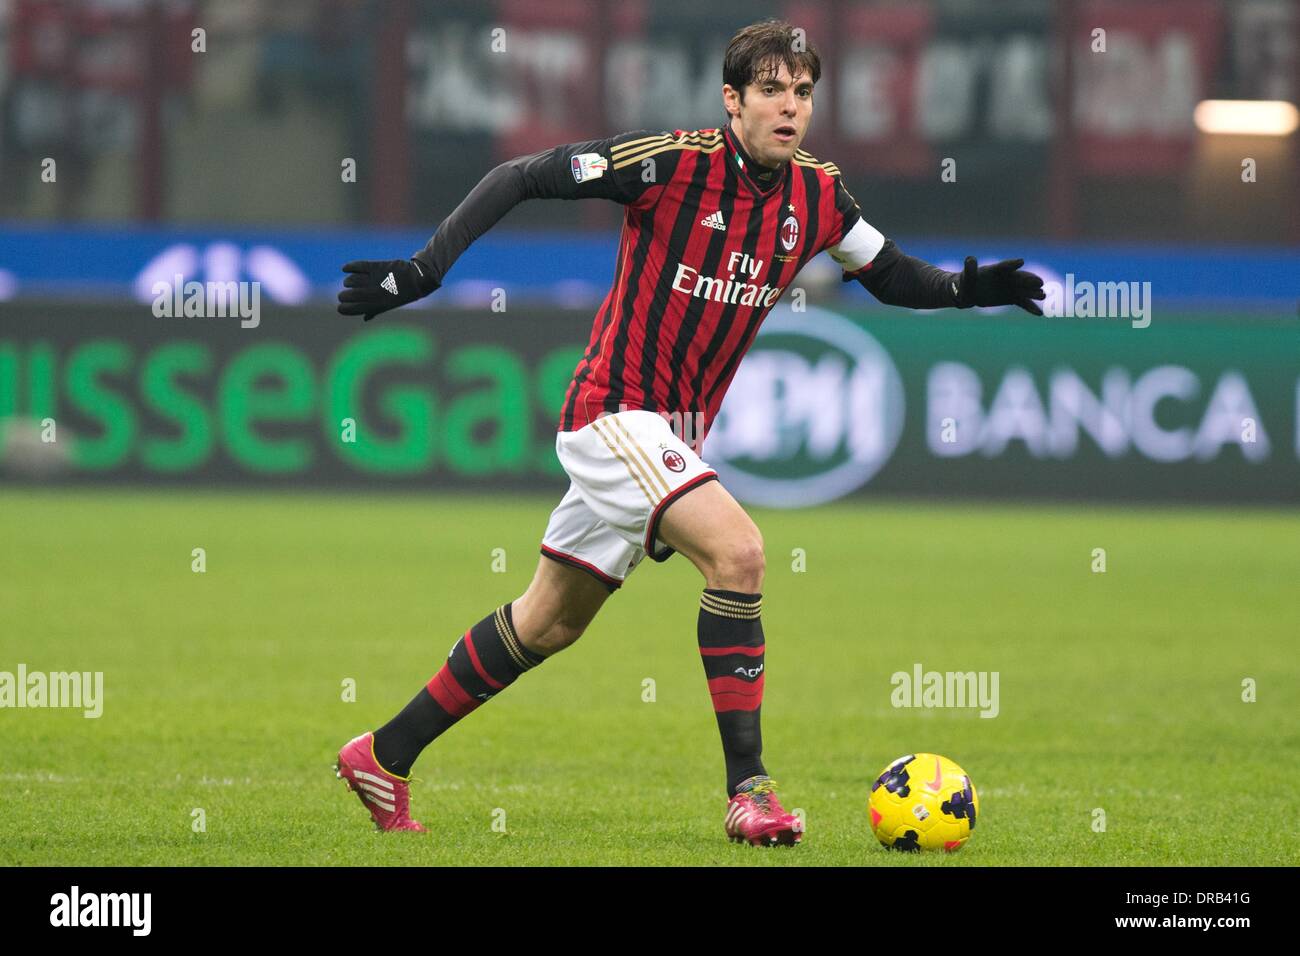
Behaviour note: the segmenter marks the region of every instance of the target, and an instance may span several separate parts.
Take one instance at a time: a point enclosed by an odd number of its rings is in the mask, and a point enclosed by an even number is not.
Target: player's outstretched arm
[[[366,319],[424,297],[440,287],[446,274],[462,252],[518,204],[529,199],[566,199],[601,198],[629,204],[639,198],[647,188],[635,178],[638,168],[624,170],[625,162],[654,153],[669,137],[642,131],[599,140],[568,144],[506,161],[489,172],[442,223],[427,244],[407,260],[348,262],[342,269],[348,274],[338,298],[338,311],[345,315],[363,315]]]
[[[953,307],[962,308],[1014,305],[1036,315],[1044,314],[1036,302],[1045,298],[1042,278],[1022,269],[1024,259],[1005,260],[993,265],[979,266],[975,257],[967,256],[961,273],[948,272],[902,252],[891,240],[887,240],[879,254],[864,268],[843,274],[844,281],[857,280],[883,303],[918,309]]]
[[[464,250],[516,205],[537,191],[535,179],[524,175],[523,170],[534,157],[519,157],[498,166],[486,175],[452,213],[440,225],[425,247],[407,260],[349,262],[342,267],[348,275],[338,296],[340,314],[363,315],[367,322],[376,315],[424,297],[440,287],[443,275]]]
[[[829,254],[844,270],[843,281],[857,280],[882,303],[916,309],[961,308],[1014,305],[1036,315],[1043,315],[1036,302],[1046,298],[1041,277],[1022,269],[1023,259],[1006,260],[990,266],[979,266],[975,257],[966,257],[962,272],[949,272],[905,253],[862,218],[858,204],[836,176],[836,210],[842,221],[838,241],[828,247]]]

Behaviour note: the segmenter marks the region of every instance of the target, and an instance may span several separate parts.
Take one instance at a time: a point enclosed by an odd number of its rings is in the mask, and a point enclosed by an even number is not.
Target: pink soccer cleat
[[[385,831],[410,831],[425,832],[425,828],[409,816],[409,778],[399,777],[382,768],[373,755],[373,733],[365,733],[346,744],[339,753],[335,767],[336,775],[345,782],[349,789],[358,794],[378,829]]]
[[[784,810],[775,794],[776,783],[765,775],[757,775],[740,784],[736,794],[731,798],[724,823],[728,837],[734,842],[748,842],[755,846],[796,845],[802,840],[803,824],[799,817]]]

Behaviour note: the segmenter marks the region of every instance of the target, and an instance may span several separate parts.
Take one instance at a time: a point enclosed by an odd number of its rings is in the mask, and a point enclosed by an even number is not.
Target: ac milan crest
[[[792,251],[797,244],[799,233],[799,223],[795,216],[791,215],[786,218],[783,223],[781,229],[780,236],[782,244],[787,251]]]

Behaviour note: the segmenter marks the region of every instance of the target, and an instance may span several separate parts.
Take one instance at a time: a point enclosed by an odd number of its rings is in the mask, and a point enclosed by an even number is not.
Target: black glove
[[[341,268],[348,274],[344,282],[345,289],[338,293],[338,313],[350,316],[363,315],[366,322],[376,315],[401,306],[430,294],[440,286],[427,266],[414,259],[384,261],[351,261]]]
[[[1044,314],[1034,301],[1046,299],[1042,277],[1021,269],[1024,259],[1006,260],[990,266],[979,267],[975,257],[969,255],[964,261],[964,269],[953,288],[958,308],[1015,305],[1037,316]]]

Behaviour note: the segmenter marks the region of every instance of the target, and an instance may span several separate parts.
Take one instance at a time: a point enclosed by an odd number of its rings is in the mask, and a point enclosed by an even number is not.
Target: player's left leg
[[[760,718],[765,666],[765,643],[761,619],[762,589],[765,566],[761,533],[743,509],[717,480],[699,486],[672,503],[663,513],[657,532],[657,538],[688,558],[703,575],[705,587],[700,598],[697,636],[725,754],[728,798],[734,795],[741,782],[763,773]]]
[[[802,822],[781,806],[763,764],[760,715],[765,675],[765,640],[761,621],[762,589],[765,566],[761,533],[740,505],[718,481],[701,484],[671,503],[662,513],[656,533],[658,540],[686,556],[700,571],[705,581],[698,621],[697,636],[724,750],[729,802],[725,829],[733,840],[747,840],[755,845],[794,844],[802,838]]]
[[[634,562],[645,555],[662,562],[680,549],[706,576],[697,632],[726,757],[728,797],[727,833],[756,843],[797,842],[803,829],[798,819],[782,810],[762,765],[759,717],[765,668],[763,634],[760,619],[763,563],[761,535],[740,506],[718,483],[716,474],[660,413],[633,409],[603,414],[575,432],[558,434],[556,451],[584,504],[633,551],[604,560],[602,576],[622,580],[624,559]],[[587,544],[584,536],[569,536],[575,544]]]

